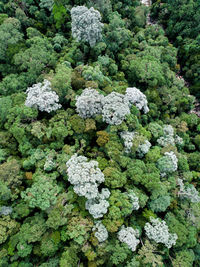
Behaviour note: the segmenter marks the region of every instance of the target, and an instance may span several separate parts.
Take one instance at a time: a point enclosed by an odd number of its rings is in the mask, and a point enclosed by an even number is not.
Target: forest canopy
[[[198,0],[131,1],[127,0],[0,0],[0,266],[5,267],[144,267],[196,267],[200,266],[200,110],[199,50],[200,40],[200,4]]]

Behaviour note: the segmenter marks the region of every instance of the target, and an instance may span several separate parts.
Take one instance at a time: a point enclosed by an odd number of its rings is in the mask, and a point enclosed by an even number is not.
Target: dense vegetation
[[[190,110],[194,109],[195,98],[192,94],[199,96],[199,2],[194,0],[154,1],[152,8],[152,17],[164,26],[146,23],[149,8],[141,4],[139,0],[18,0],[0,0],[0,187],[0,267],[74,267],[95,266],[140,267],[146,266],[185,267],[200,266],[200,246],[199,242],[200,220],[200,118]],[[184,74],[189,83],[179,76],[180,71]]]
[[[178,61],[181,67],[181,71],[185,76],[191,85],[190,90],[194,94],[200,99],[200,78],[199,80],[200,72],[200,23],[199,25],[200,17],[200,2],[195,0],[163,0],[162,2],[162,4],[160,0],[156,1],[153,1],[154,3],[152,7],[152,17],[156,18],[164,27],[167,35],[173,43],[178,49]]]

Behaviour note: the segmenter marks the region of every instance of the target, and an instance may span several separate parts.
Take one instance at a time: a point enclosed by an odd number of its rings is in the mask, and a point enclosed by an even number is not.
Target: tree
[[[4,216],[0,218],[0,244],[4,243],[10,235],[12,235],[16,231],[18,227],[18,223],[14,220],[11,219],[9,215],[8,216]]]
[[[107,46],[108,54],[110,54],[113,59],[115,53],[120,51],[122,49],[126,48],[128,45],[131,39],[131,33],[125,26],[125,22],[121,17],[121,16],[118,12],[114,12],[109,15],[109,23],[105,28],[105,34],[104,32],[105,37],[105,41]]]
[[[38,181],[33,184],[31,188],[27,188],[25,192],[21,192],[21,196],[24,200],[28,202],[30,207],[33,208],[37,207],[41,209],[41,210],[45,210],[56,203],[57,195],[59,192],[59,188],[58,186],[53,184],[46,176],[39,178]]]
[[[60,260],[60,267],[66,267],[77,266],[79,259],[76,253],[76,250],[74,248],[70,247],[65,247],[65,251],[62,254]]]
[[[67,94],[71,88],[71,77],[72,69],[64,64],[63,62],[62,64],[58,64],[56,67],[55,73],[54,74],[52,70],[48,75],[47,73],[46,78],[51,84],[52,89],[54,90],[59,97],[61,103],[65,102],[66,100],[65,98]]]
[[[79,114],[80,117],[85,118],[90,118],[102,113],[103,104],[103,100],[104,96],[97,91],[97,90],[89,88],[85,88],[87,89],[84,89],[81,95],[76,97],[76,105],[77,109],[76,109]]]
[[[103,103],[103,108],[102,112],[103,120],[104,121],[109,124],[114,125],[118,125],[122,123],[125,119],[126,115],[130,114],[129,103],[125,97],[124,96],[124,95],[114,92],[112,92],[104,98]]]
[[[18,19],[14,18],[8,18],[4,20],[4,21],[0,26],[0,59],[1,61],[5,61],[7,51],[10,46],[14,46],[19,42],[23,40],[23,35],[20,31],[21,27],[20,21]]]
[[[42,38],[38,36],[36,36],[31,38],[26,41],[28,47],[24,50],[20,50],[19,53],[15,54],[14,59],[14,63],[19,69],[25,73],[28,78],[28,85],[33,84],[36,80],[39,74],[40,75],[42,71],[47,70],[51,67],[55,66],[56,60],[56,56],[52,45],[48,40],[47,38]]]
[[[31,87],[28,88],[26,92],[27,93],[27,97],[25,103],[26,106],[31,107],[37,108],[41,111],[45,111],[49,113],[58,109],[62,107],[60,106],[62,105],[58,104],[59,99],[57,94],[51,89],[51,84],[48,80],[44,80],[43,84],[41,83],[35,84]]]
[[[149,240],[145,240],[145,242],[141,249],[138,251],[138,255],[136,257],[143,265],[150,264],[152,264],[152,267],[156,267],[158,266],[163,267],[162,256],[156,253],[157,251],[157,246],[150,243]]]
[[[101,35],[103,24],[99,21],[101,21],[101,16],[99,12],[92,7],[89,10],[87,7],[83,6],[76,6],[78,7],[74,7],[71,9],[72,25],[72,36],[78,40],[78,41],[82,41],[89,42],[89,43],[91,47],[95,46],[96,43],[101,40],[102,36]]]
[[[139,233],[138,230],[134,230],[132,227],[126,227],[125,229],[124,225],[123,225],[118,233],[118,239],[122,242],[126,243],[130,249],[134,252],[136,249],[136,248],[140,241],[138,241],[140,240],[136,238],[139,237]]]
[[[171,248],[172,246],[176,244],[176,241],[178,237],[177,234],[173,234],[169,233],[168,226],[167,226],[165,221],[161,221],[157,218],[158,219],[154,219],[152,216],[150,219],[151,225],[150,223],[146,223],[144,228],[147,236],[148,236],[149,239],[153,239],[156,243],[163,243],[167,248]]]

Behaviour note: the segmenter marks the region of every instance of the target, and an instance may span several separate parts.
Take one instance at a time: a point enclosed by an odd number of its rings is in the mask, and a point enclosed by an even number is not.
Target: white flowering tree
[[[104,181],[104,175],[98,167],[98,162],[94,160],[89,161],[86,157],[82,156],[78,156],[75,154],[68,160],[66,164],[67,168],[68,180],[73,186],[74,192],[80,196],[84,196],[87,200],[85,206],[91,215],[96,219],[103,217],[103,215],[107,213],[107,209],[109,206],[109,202],[105,199],[108,199],[110,195],[109,189],[103,188],[100,194],[98,190],[98,186]]]
[[[97,197],[98,193],[98,185],[103,182],[104,182],[104,175],[98,167],[98,162],[93,160],[92,160],[88,162],[87,158],[83,156],[77,156],[77,154],[74,154],[66,164],[67,166],[68,181],[73,185],[74,185],[74,190],[77,195],[86,197],[88,199],[93,199]]]
[[[169,233],[169,231],[168,226],[167,226],[165,221],[163,219],[163,221],[157,218],[158,219],[155,219],[151,217],[150,219],[150,223],[146,223],[144,228],[147,236],[148,236],[148,238],[153,240],[157,243],[163,243],[167,248],[171,248],[172,246],[176,244],[176,242],[177,238],[178,238],[176,233],[173,234]]]
[[[104,121],[109,124],[114,125],[118,125],[122,123],[125,119],[126,115],[130,114],[130,111],[128,102],[122,94],[116,92],[112,92],[104,98],[103,103],[103,108],[102,112],[103,120]]]
[[[80,117],[85,118],[89,118],[93,117],[98,114],[101,114],[102,110],[103,104],[102,104],[104,96],[100,94],[97,90],[91,88],[88,88],[84,89],[81,95],[76,97],[76,109]]]
[[[124,149],[126,153],[130,153],[131,151],[131,149],[133,145],[133,140],[136,133],[137,132],[132,132],[124,131],[120,133],[121,138],[122,138],[124,143],[125,149]]]
[[[92,230],[95,231],[95,234],[94,234],[96,238],[97,238],[99,242],[105,242],[103,241],[107,240],[108,236],[108,232],[106,228],[101,222],[102,221],[97,221],[95,225]]]
[[[132,132],[124,131],[120,133],[120,135],[123,140],[125,148],[125,152],[128,153],[132,152],[131,151],[132,145],[133,147],[134,138],[137,138],[139,136],[137,132]],[[151,146],[151,143],[147,140],[145,140],[144,143],[140,144],[137,149],[138,156],[141,158],[142,157],[148,152]]]
[[[148,153],[149,150],[151,146],[151,144],[148,140],[144,140],[146,141],[142,144],[140,144],[137,150],[138,155],[141,159],[146,153]]]
[[[143,109],[144,113],[148,113],[149,111],[149,109],[147,105],[148,103],[146,97],[140,90],[135,87],[131,87],[133,88],[127,88],[126,90],[126,94],[125,96],[127,100],[128,100],[130,105],[134,104],[139,110]]]
[[[128,196],[133,206],[132,205],[132,210],[138,210],[140,208],[139,203],[139,199],[136,195],[133,190],[129,189],[131,190],[128,190]]]
[[[163,157],[158,160],[157,165],[160,171],[162,176],[166,176],[168,174],[173,172],[177,170],[178,166],[178,160],[174,152],[172,151],[168,152],[165,152]]]
[[[93,217],[93,218],[97,219],[103,217],[103,215],[107,213],[107,210],[109,206],[109,202],[106,200],[108,199],[110,195],[110,191],[106,188],[103,188],[100,194],[99,192],[96,197],[92,199],[88,199],[86,202],[85,206],[86,208]]]
[[[99,40],[101,40],[102,36],[101,34],[103,26],[103,23],[101,23],[101,15],[98,10],[95,10],[92,6],[89,10],[87,7],[83,6],[76,6],[78,7],[73,7],[71,10],[72,24],[72,34],[73,38],[75,38],[79,41],[84,41],[89,43],[92,48]]]
[[[180,188],[179,193],[178,191],[178,196],[181,198],[185,198],[189,200],[193,203],[199,203],[200,201],[200,197],[198,192],[194,186],[194,185],[191,184],[187,186],[185,186],[182,179],[181,180],[179,177],[177,182]]]
[[[172,145],[174,146],[175,144],[182,145],[183,143],[183,139],[177,135],[174,134],[174,130],[172,126],[170,125],[164,125],[163,130],[163,134],[164,132],[163,136],[162,136],[157,140],[158,144],[164,147],[168,145]]]
[[[52,91],[51,87],[51,83],[47,80],[44,80],[43,83],[39,83],[35,84],[31,87],[28,88],[26,92],[27,93],[27,97],[25,103],[25,105],[29,107],[33,107],[40,110],[41,111],[45,111],[49,113],[58,109],[62,107],[58,102],[59,102],[59,98],[56,92]]]
[[[139,239],[137,239],[139,236],[139,231],[137,230],[135,230],[131,227],[124,227],[124,224],[121,228],[121,229],[118,233],[118,239],[122,242],[126,243],[130,249],[134,252],[135,251],[137,246],[140,242]]]

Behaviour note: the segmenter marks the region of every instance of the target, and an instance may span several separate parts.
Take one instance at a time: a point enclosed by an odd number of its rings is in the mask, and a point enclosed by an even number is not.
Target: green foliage
[[[28,48],[23,51],[21,51],[14,56],[14,62],[17,67],[22,71],[26,72],[29,77],[29,85],[35,83],[37,76],[41,74],[41,72],[51,67],[55,66],[56,61],[56,57],[54,52],[53,47],[50,43],[47,38],[42,38],[37,36],[27,40],[27,44]]]
[[[40,250],[41,248],[41,253],[45,256],[53,256],[55,254],[59,247],[60,237],[60,233],[58,232],[54,232],[50,234],[46,233],[43,237],[41,241]]]
[[[103,172],[105,176],[105,185],[112,188],[118,188],[123,187],[126,183],[126,175],[118,170],[117,168],[109,167],[107,167]]]
[[[29,245],[25,242],[19,242],[17,246],[18,251],[18,255],[21,257],[25,257],[31,253],[32,249],[32,245]]]
[[[51,83],[52,89],[56,92],[59,97],[60,103],[64,103],[64,99],[68,92],[71,88],[71,68],[67,67],[64,63],[56,66],[56,73],[54,74],[52,70],[46,77]]]
[[[85,130],[85,123],[84,118],[83,120],[80,116],[76,115],[74,115],[70,117],[69,121],[71,125],[71,126],[75,133],[80,134],[82,134]]]
[[[80,216],[75,216],[71,218],[70,218],[68,222],[67,229],[63,229],[61,233],[61,239],[64,241],[71,239],[73,239],[77,244],[82,245],[85,241],[89,239],[89,233],[92,229],[93,225],[93,223],[90,219],[86,219]]]
[[[131,38],[131,32],[127,29],[126,29],[124,20],[122,19],[120,14],[118,12],[114,12],[109,15],[109,23],[107,27],[105,27],[105,41],[107,46],[108,52],[112,57],[113,53],[115,53],[121,50],[122,49],[127,47]]]
[[[177,257],[171,262],[173,262],[173,266],[176,267],[182,266],[185,267],[189,266],[193,266],[194,260],[195,258],[193,250],[184,250],[177,252],[175,256]]]
[[[97,65],[93,67],[91,66],[83,66],[82,76],[85,80],[90,81],[94,81],[98,83],[99,87],[103,87],[109,84],[110,83],[110,79],[108,77],[104,76],[101,70],[99,65]]]
[[[6,53],[7,52],[9,47],[14,46],[23,39],[23,35],[20,31],[21,25],[20,26],[20,21],[14,18],[6,18],[0,26],[0,42],[1,46],[0,53],[0,60],[4,62],[5,62],[5,57],[8,56]]]
[[[131,251],[125,243],[121,243],[117,240],[110,242],[110,244],[106,246],[106,250],[109,255],[109,259],[108,261],[113,265],[118,265],[124,263],[127,258],[131,253]]]
[[[65,194],[63,194],[58,197],[56,205],[52,208],[51,209],[48,214],[48,219],[46,222],[47,226],[56,230],[57,228],[58,230],[59,226],[65,225],[68,221],[67,215],[70,214],[73,207],[73,205],[64,203],[67,199],[67,195]]]
[[[0,98],[0,127],[3,128],[3,126],[6,121],[8,113],[8,108],[9,110],[12,106],[12,101],[9,95],[8,97],[4,97]]]
[[[52,10],[55,22],[56,22],[56,27],[57,29],[61,28],[62,24],[65,22],[67,15],[67,11],[63,4],[58,1],[56,1],[53,6],[53,10]]]
[[[74,249],[70,247],[65,247],[65,251],[63,252],[61,257],[60,260],[60,266],[63,267],[67,267],[76,266],[78,263],[79,259],[76,253],[75,249]]]
[[[160,22],[164,25],[166,29],[166,33],[178,48],[179,53],[178,54],[181,64],[183,70],[187,79],[193,84],[193,91],[199,98],[199,90],[194,88],[196,87],[199,88],[199,34],[199,22],[198,24],[200,14],[199,9],[199,2],[194,0],[189,1],[185,0],[181,2],[177,0],[173,1],[172,0],[168,1],[164,1],[163,5],[159,4],[158,0],[153,6],[152,11],[153,16],[158,18]]]
[[[41,176],[32,186],[31,188],[27,188],[25,192],[21,192],[21,196],[24,200],[28,202],[30,207],[33,208],[37,207],[41,209],[41,210],[45,210],[56,203],[56,197],[59,191],[59,187],[58,186],[53,184],[47,177],[43,176]]]
[[[178,237],[177,242],[175,246],[178,248],[182,248],[184,246],[189,247],[187,248],[194,247],[196,244],[196,231],[195,227],[191,226],[188,225],[188,224],[183,217],[182,220],[178,219],[175,215],[171,213],[167,213],[165,220],[170,230],[176,233]]]
[[[180,195],[179,179],[182,179],[185,187],[192,186],[199,195],[200,183],[200,125],[198,100],[192,94],[199,98],[199,1],[191,0],[171,0],[153,1],[151,7],[147,7],[138,0],[45,0],[37,1],[31,0],[15,1],[0,0],[0,178],[0,266],[23,267],[85,267],[110,267],[169,266],[179,267],[200,266],[200,248],[198,243],[200,227],[200,204]],[[145,114],[130,102],[130,113],[120,125],[110,125],[103,121],[102,115],[97,115],[92,118],[81,118],[76,107],[76,100],[85,88],[95,89],[105,97],[113,92],[122,94],[122,102],[128,87],[136,87],[145,95],[148,103],[149,111]],[[105,199],[102,194],[98,194],[99,199],[91,199],[93,212],[99,211],[95,203],[99,201],[104,211],[99,222],[93,218],[86,208],[86,199],[76,194],[69,182],[68,172],[66,163],[74,155],[87,157],[89,162],[95,161],[103,174],[98,190],[111,195]],[[93,48],[72,38],[70,9],[77,6],[93,7],[100,12],[103,24],[102,38]],[[48,78],[63,107],[51,113],[41,112],[25,105],[27,88]],[[170,233],[176,233],[178,237],[175,245],[169,249],[145,238],[144,226],[152,217],[165,220]],[[121,227],[138,229],[140,242],[134,255],[129,247],[117,238]],[[126,153],[122,132],[135,132],[135,137],[132,144],[130,153]],[[97,239],[95,225],[101,222],[105,227],[109,237],[101,242]],[[164,145],[157,139],[166,138],[165,125],[171,125],[175,133]],[[137,150],[147,139],[151,146],[147,153],[141,158]],[[90,175],[83,173],[83,178],[92,177],[94,169],[89,169]],[[166,156],[171,151],[173,162]],[[80,164],[78,171],[84,172]],[[106,104],[102,99],[102,107]]]
[[[17,229],[19,225],[18,224],[16,221],[11,219],[10,216],[4,216],[0,218],[0,244],[4,243],[10,235],[11,235],[16,232]]]
[[[28,243],[33,243],[41,240],[43,235],[45,232],[47,228],[45,224],[45,221],[42,214],[36,213],[35,214],[35,215],[31,217],[26,218],[21,226],[19,232],[12,238],[16,238],[17,240],[17,242],[22,242],[24,241]]]
[[[141,263],[143,265],[151,264],[151,266],[155,267],[160,266],[162,267],[163,265],[162,256],[156,253],[157,251],[157,246],[150,243],[149,240],[145,240],[145,242],[141,249],[138,252],[138,256],[136,257]]]
[[[156,146],[152,147],[154,148],[150,148],[150,149],[145,156],[145,160],[146,158],[147,162],[151,162],[156,163],[161,156],[160,151],[161,153],[161,151],[160,147]]]
[[[12,190],[12,197],[16,197],[16,196],[19,192],[19,187],[21,184],[22,180],[22,176],[20,171],[20,167],[21,167],[19,163],[16,159],[10,159],[10,160],[0,165],[0,182],[2,182],[4,186],[3,192],[3,198],[5,198],[7,199],[10,194],[10,190]],[[6,188],[5,186],[7,186],[7,190]]]
[[[167,211],[165,210],[169,207],[171,198],[169,197],[171,196],[162,196],[158,198],[149,202],[149,206],[152,211],[157,212],[162,212]]]

